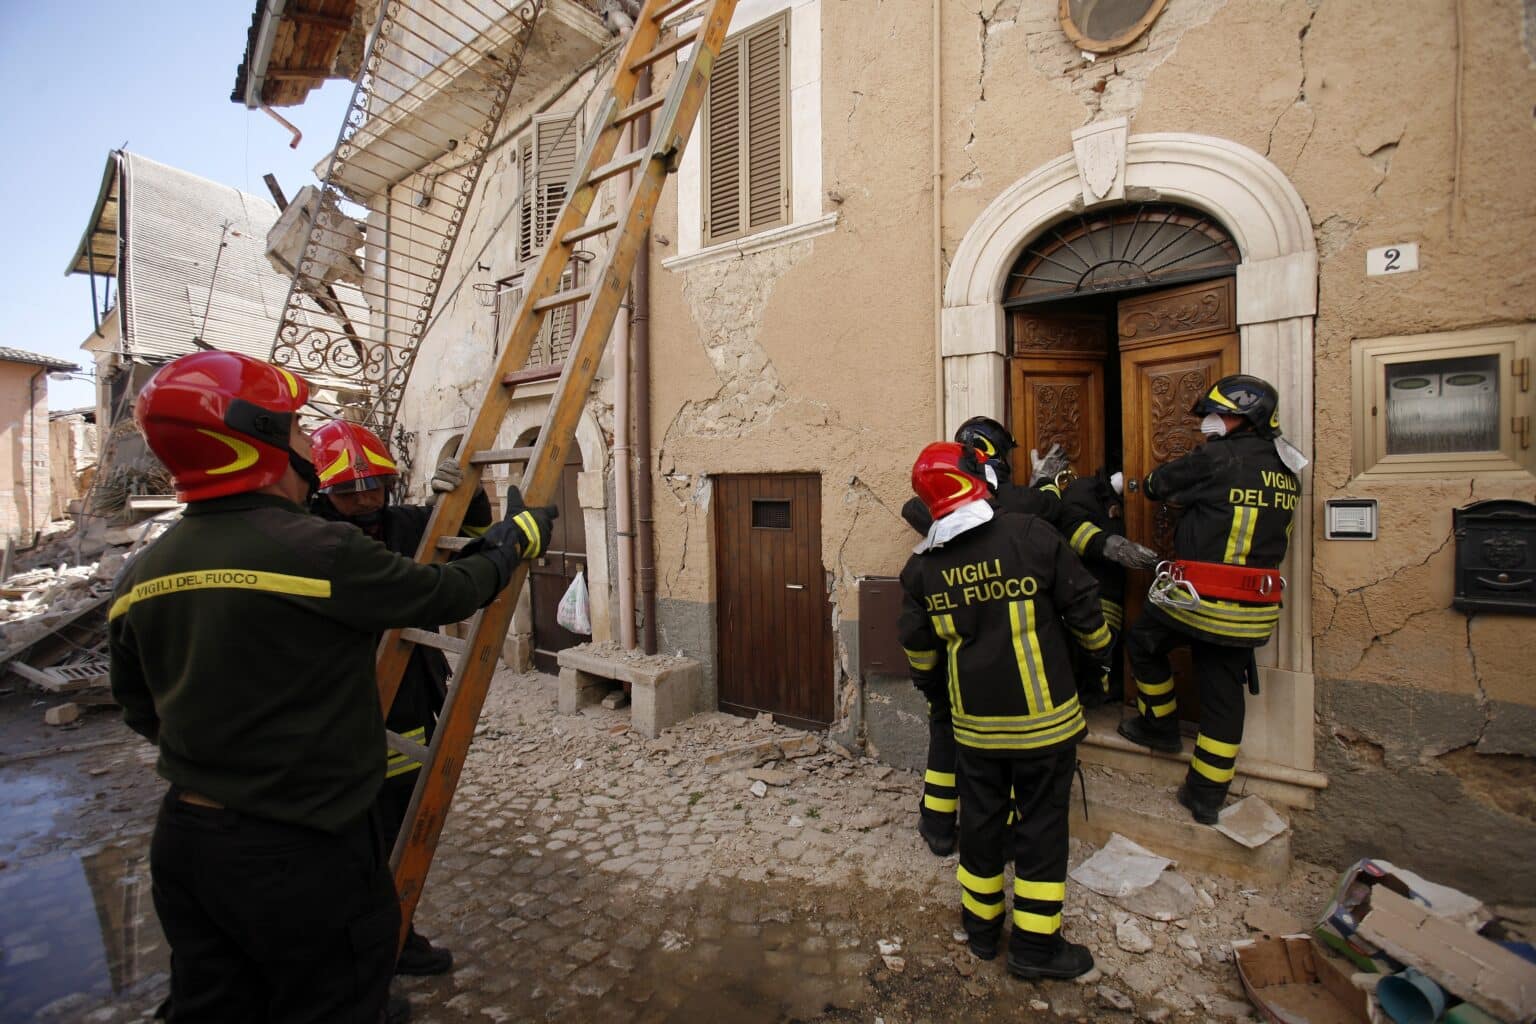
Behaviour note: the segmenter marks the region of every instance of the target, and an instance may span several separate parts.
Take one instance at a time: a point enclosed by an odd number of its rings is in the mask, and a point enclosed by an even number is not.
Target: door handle
[[[802,584],[788,583],[790,584],[786,584],[786,589],[795,590],[805,590],[804,585]]]

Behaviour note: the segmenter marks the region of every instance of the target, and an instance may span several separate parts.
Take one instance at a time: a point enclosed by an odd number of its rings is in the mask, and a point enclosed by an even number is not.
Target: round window
[[[1148,29],[1166,4],[1167,0],[1059,0],[1059,18],[1064,31],[1078,48],[1094,53],[1107,53],[1127,46]]]

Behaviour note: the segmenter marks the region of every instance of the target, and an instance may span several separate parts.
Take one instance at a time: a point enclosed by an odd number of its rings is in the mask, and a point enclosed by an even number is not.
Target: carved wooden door
[[[1104,361],[1108,347],[1110,323],[1103,314],[1057,313],[1028,313],[1016,310],[1012,315],[1013,353],[1009,368],[1010,428],[1020,446],[1014,453],[1014,479],[1025,480],[1029,474],[1028,452],[1032,447],[1043,453],[1054,443],[1060,443],[1074,468],[1089,473],[1104,463],[1105,427]]]
[[[1189,408],[1221,377],[1239,371],[1239,338],[1235,322],[1233,278],[1137,295],[1118,304],[1126,494],[1125,517],[1127,536],[1171,557],[1177,511],[1165,503],[1147,501],[1140,484],[1153,468],[1190,452],[1205,441]],[[1175,659],[1176,691],[1182,720],[1198,718],[1198,696],[1187,671],[1187,660]],[[1152,574],[1132,571],[1127,582],[1127,623],[1139,615]],[[1134,686],[1127,675],[1127,698],[1134,701]]]

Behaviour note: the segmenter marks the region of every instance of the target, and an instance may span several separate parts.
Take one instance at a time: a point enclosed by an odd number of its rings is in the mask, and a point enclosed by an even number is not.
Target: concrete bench
[[[608,690],[607,682],[628,682],[631,688],[631,728],[648,738],[656,739],[663,730],[684,720],[697,712],[697,700],[703,686],[703,665],[691,659],[662,656],[647,656],[610,647],[582,645],[560,651],[557,656],[559,665],[558,706],[561,714],[577,714],[582,707],[599,702]]]

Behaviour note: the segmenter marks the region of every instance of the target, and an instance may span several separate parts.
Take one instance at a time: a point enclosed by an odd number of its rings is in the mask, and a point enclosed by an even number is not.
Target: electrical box
[[[899,641],[898,624],[902,602],[902,593],[899,580],[894,577],[861,577],[858,581],[859,630],[859,671],[861,676],[877,675],[904,676],[909,670],[907,659]]]
[[[1378,505],[1376,499],[1327,499],[1325,503],[1325,540],[1373,540],[1377,539]]]
[[[1456,545],[1454,607],[1467,612],[1479,611],[1536,614],[1536,504],[1517,500],[1486,500],[1453,511],[1453,526]]]

